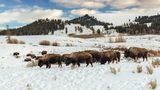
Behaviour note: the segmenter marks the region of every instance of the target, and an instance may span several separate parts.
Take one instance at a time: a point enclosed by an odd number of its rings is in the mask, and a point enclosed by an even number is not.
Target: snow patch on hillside
[[[54,35],[62,35],[67,36],[65,35],[70,34],[81,35],[86,35],[93,34],[92,30],[91,29],[86,27],[87,26],[82,26],[79,24],[69,24],[71,25],[66,25],[64,29],[65,30],[58,30],[54,32]],[[101,32],[105,32],[105,30],[103,26],[96,25],[94,26],[90,26],[94,28],[95,32],[97,32],[98,28]],[[83,31],[81,32],[77,30],[74,29],[79,27],[82,28]],[[67,34],[66,33],[66,27],[67,29]]]

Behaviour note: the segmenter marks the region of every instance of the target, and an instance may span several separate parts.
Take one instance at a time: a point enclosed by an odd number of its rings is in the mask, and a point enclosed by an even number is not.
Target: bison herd
[[[41,67],[44,65],[47,67],[45,68],[51,68],[51,65],[54,64],[58,64],[59,67],[62,67],[62,63],[63,63],[67,66],[71,64],[74,65],[78,65],[79,68],[81,63],[86,63],[86,66],[91,65],[93,68],[93,63],[98,63],[103,64],[108,63],[108,64],[116,62],[116,63],[120,62],[121,54],[121,52],[119,51],[115,51],[111,50],[103,51],[99,52],[101,51],[91,50],[86,50],[84,51],[74,52],[67,54],[59,55],[61,54],[48,54],[47,51],[43,51],[41,52],[41,56],[37,56],[33,54],[28,54],[25,56],[30,56],[32,59],[37,60],[38,60],[38,66]],[[134,47],[130,47],[130,48],[125,50],[124,53],[124,57],[127,58],[129,57],[134,59],[135,61],[139,59],[139,58],[143,58],[143,62],[145,58],[147,62],[147,58],[148,50],[144,48]],[[23,61],[29,62],[27,61],[31,61],[31,59],[30,58],[27,58]],[[14,56],[18,54],[19,56],[19,53],[13,53]]]

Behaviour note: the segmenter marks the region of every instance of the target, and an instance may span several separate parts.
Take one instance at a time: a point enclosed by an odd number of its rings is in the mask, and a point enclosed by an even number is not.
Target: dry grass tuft
[[[18,44],[18,40],[14,38],[9,38],[11,39],[7,39],[7,43],[10,44]]]
[[[156,89],[157,85],[157,80],[155,79],[156,80],[152,80],[148,83],[151,89],[154,89],[152,90]]]
[[[119,35],[120,36],[116,37],[115,42],[116,43],[126,42],[125,38],[123,36]]]
[[[65,46],[68,47],[70,47],[74,45],[70,43],[71,44],[67,43],[66,44]]]
[[[32,85],[31,84],[27,84],[27,90],[33,90]]]
[[[109,43],[114,43],[114,39],[111,37],[109,37]]]
[[[38,66],[38,60],[33,60],[32,58],[31,62],[28,62],[26,66],[27,67],[31,67]]]
[[[137,73],[141,73],[143,70],[142,71],[142,66],[139,66],[138,64],[137,69]]]
[[[19,41],[19,44],[25,44],[25,42],[23,41]]]
[[[57,80],[57,76],[55,75],[53,78],[53,80]]]
[[[59,43],[55,42],[54,43],[53,41],[52,46],[59,46]]]
[[[76,68],[75,65],[71,65],[71,68],[72,70]]]
[[[48,46],[50,45],[50,42],[46,40],[42,40],[44,41],[40,41],[39,44],[39,45],[43,45]]]
[[[147,72],[149,74],[153,74],[154,69],[150,66],[146,66]]]
[[[120,73],[120,68],[110,67],[111,73],[115,74],[116,75],[119,71]]]
[[[152,61],[152,66],[155,68],[160,66],[160,60],[158,59],[154,59],[156,60]]]

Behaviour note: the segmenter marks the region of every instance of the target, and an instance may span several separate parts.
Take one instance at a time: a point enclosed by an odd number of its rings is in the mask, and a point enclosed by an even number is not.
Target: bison
[[[92,61],[95,62],[99,62],[101,57],[101,56],[100,52],[93,50],[85,50],[84,52],[90,53],[92,55],[93,59]]]
[[[14,51],[13,56],[18,56],[19,54],[19,52],[15,52]]]
[[[47,54],[47,51],[42,51],[41,54],[43,55]]]
[[[34,54],[29,53],[25,56],[29,56],[33,59],[36,58],[36,55]]]
[[[27,58],[23,61],[27,62],[31,61],[31,58]]]
[[[92,59],[93,59],[91,54],[84,52],[74,52],[70,54],[68,58],[67,56],[67,59],[65,61],[66,66],[70,65],[70,64],[74,65],[77,64],[78,66],[79,67],[80,67],[80,63],[84,63],[88,64],[86,65],[87,67],[90,63],[93,68]]]
[[[118,59],[118,55],[119,57],[120,58],[120,53],[113,51],[105,51],[101,52],[101,59],[100,63],[103,64],[105,64],[107,61],[109,65],[112,61],[113,64],[115,60],[117,63],[120,59]]]
[[[133,58],[135,61],[139,58],[143,57],[143,62],[146,58],[146,62],[147,60],[148,55],[147,57],[148,54],[148,50],[144,48],[132,47],[128,48],[130,49],[125,50],[124,55],[124,57],[128,58],[129,57]]]
[[[43,57],[38,59],[38,66],[41,67],[44,65],[46,65],[46,68],[51,68],[51,64],[59,63],[57,64],[59,65],[57,66],[62,67],[61,59],[61,55],[59,54],[45,54]]]

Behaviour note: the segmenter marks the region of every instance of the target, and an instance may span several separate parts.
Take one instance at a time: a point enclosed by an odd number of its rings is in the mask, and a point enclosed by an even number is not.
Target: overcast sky
[[[94,16],[98,18],[99,20],[107,22],[111,22],[115,25],[120,25],[125,22],[128,22],[128,18],[129,19],[133,20],[136,16],[148,15],[152,15],[156,14],[160,12],[160,0],[0,0],[0,28],[5,28],[6,23],[7,24],[11,27],[17,27],[25,25],[34,21],[34,20],[46,18],[53,19],[53,18],[57,19],[58,18],[67,19],[71,19],[75,17],[81,16],[85,14],[89,14]]]

